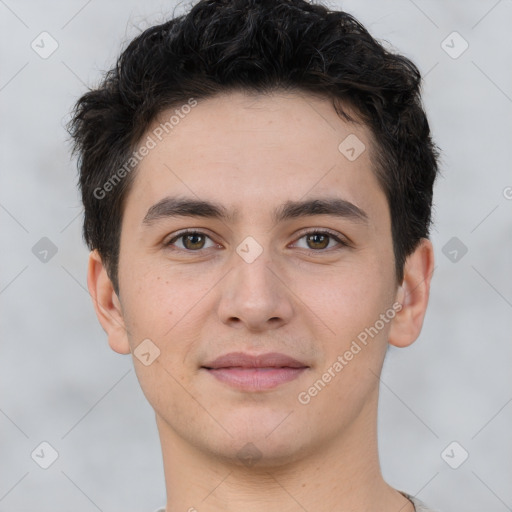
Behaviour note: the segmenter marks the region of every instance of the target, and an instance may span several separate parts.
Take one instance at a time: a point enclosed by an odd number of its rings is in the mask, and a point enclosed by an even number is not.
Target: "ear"
[[[97,250],[90,252],[89,258],[87,282],[89,291],[92,298],[97,317],[100,323],[107,334],[110,347],[116,352],[123,354],[131,353],[126,329],[120,302],[115,291],[102,260]]]
[[[434,268],[434,256],[432,244],[429,239],[422,239],[415,251],[407,257],[404,267],[404,278],[402,284],[398,288],[395,300],[402,305],[391,324],[388,341],[392,345],[399,347],[405,347],[411,345],[418,337],[421,331],[428,303],[431,279]]]

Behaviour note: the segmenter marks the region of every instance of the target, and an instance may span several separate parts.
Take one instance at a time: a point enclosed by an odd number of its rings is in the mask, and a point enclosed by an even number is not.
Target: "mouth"
[[[274,388],[298,378],[309,366],[291,357],[277,353],[271,353],[255,356],[238,352],[224,355],[200,367],[219,381],[239,390],[248,391],[262,391]]]

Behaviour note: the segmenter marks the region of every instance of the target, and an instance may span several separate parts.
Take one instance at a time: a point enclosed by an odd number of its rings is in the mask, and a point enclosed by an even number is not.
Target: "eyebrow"
[[[149,208],[142,222],[143,224],[148,226],[161,219],[177,217],[192,217],[216,219],[233,222],[238,218],[238,210],[230,211],[221,204],[214,202],[183,197],[166,197]],[[272,213],[273,221],[277,223],[292,219],[316,215],[329,215],[348,219],[357,222],[368,223],[368,216],[366,212],[347,200],[339,198],[316,198],[302,201],[286,201]]]

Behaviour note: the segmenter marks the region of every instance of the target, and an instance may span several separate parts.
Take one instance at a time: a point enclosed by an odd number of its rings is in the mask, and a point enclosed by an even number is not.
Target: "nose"
[[[254,332],[280,328],[290,322],[294,311],[292,299],[293,295],[286,283],[286,278],[273,263],[266,250],[251,262],[246,261],[237,254],[233,255],[233,268],[222,282],[221,297],[218,308],[218,314],[222,322],[234,328],[244,328]]]

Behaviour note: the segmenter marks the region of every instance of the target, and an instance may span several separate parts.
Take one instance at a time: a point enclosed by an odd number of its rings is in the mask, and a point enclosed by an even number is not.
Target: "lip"
[[[232,352],[219,357],[212,361],[206,363],[202,366],[208,369],[214,369],[235,367],[248,368],[281,368],[285,367],[292,368],[305,368],[307,365],[287,355],[275,352],[257,355],[253,355],[241,352]]]
[[[249,391],[261,391],[274,388],[299,377],[309,366],[287,355],[278,353],[270,353],[258,355],[252,355],[240,352],[232,352],[219,357],[211,362],[206,363],[201,367],[218,380],[240,390]]]

